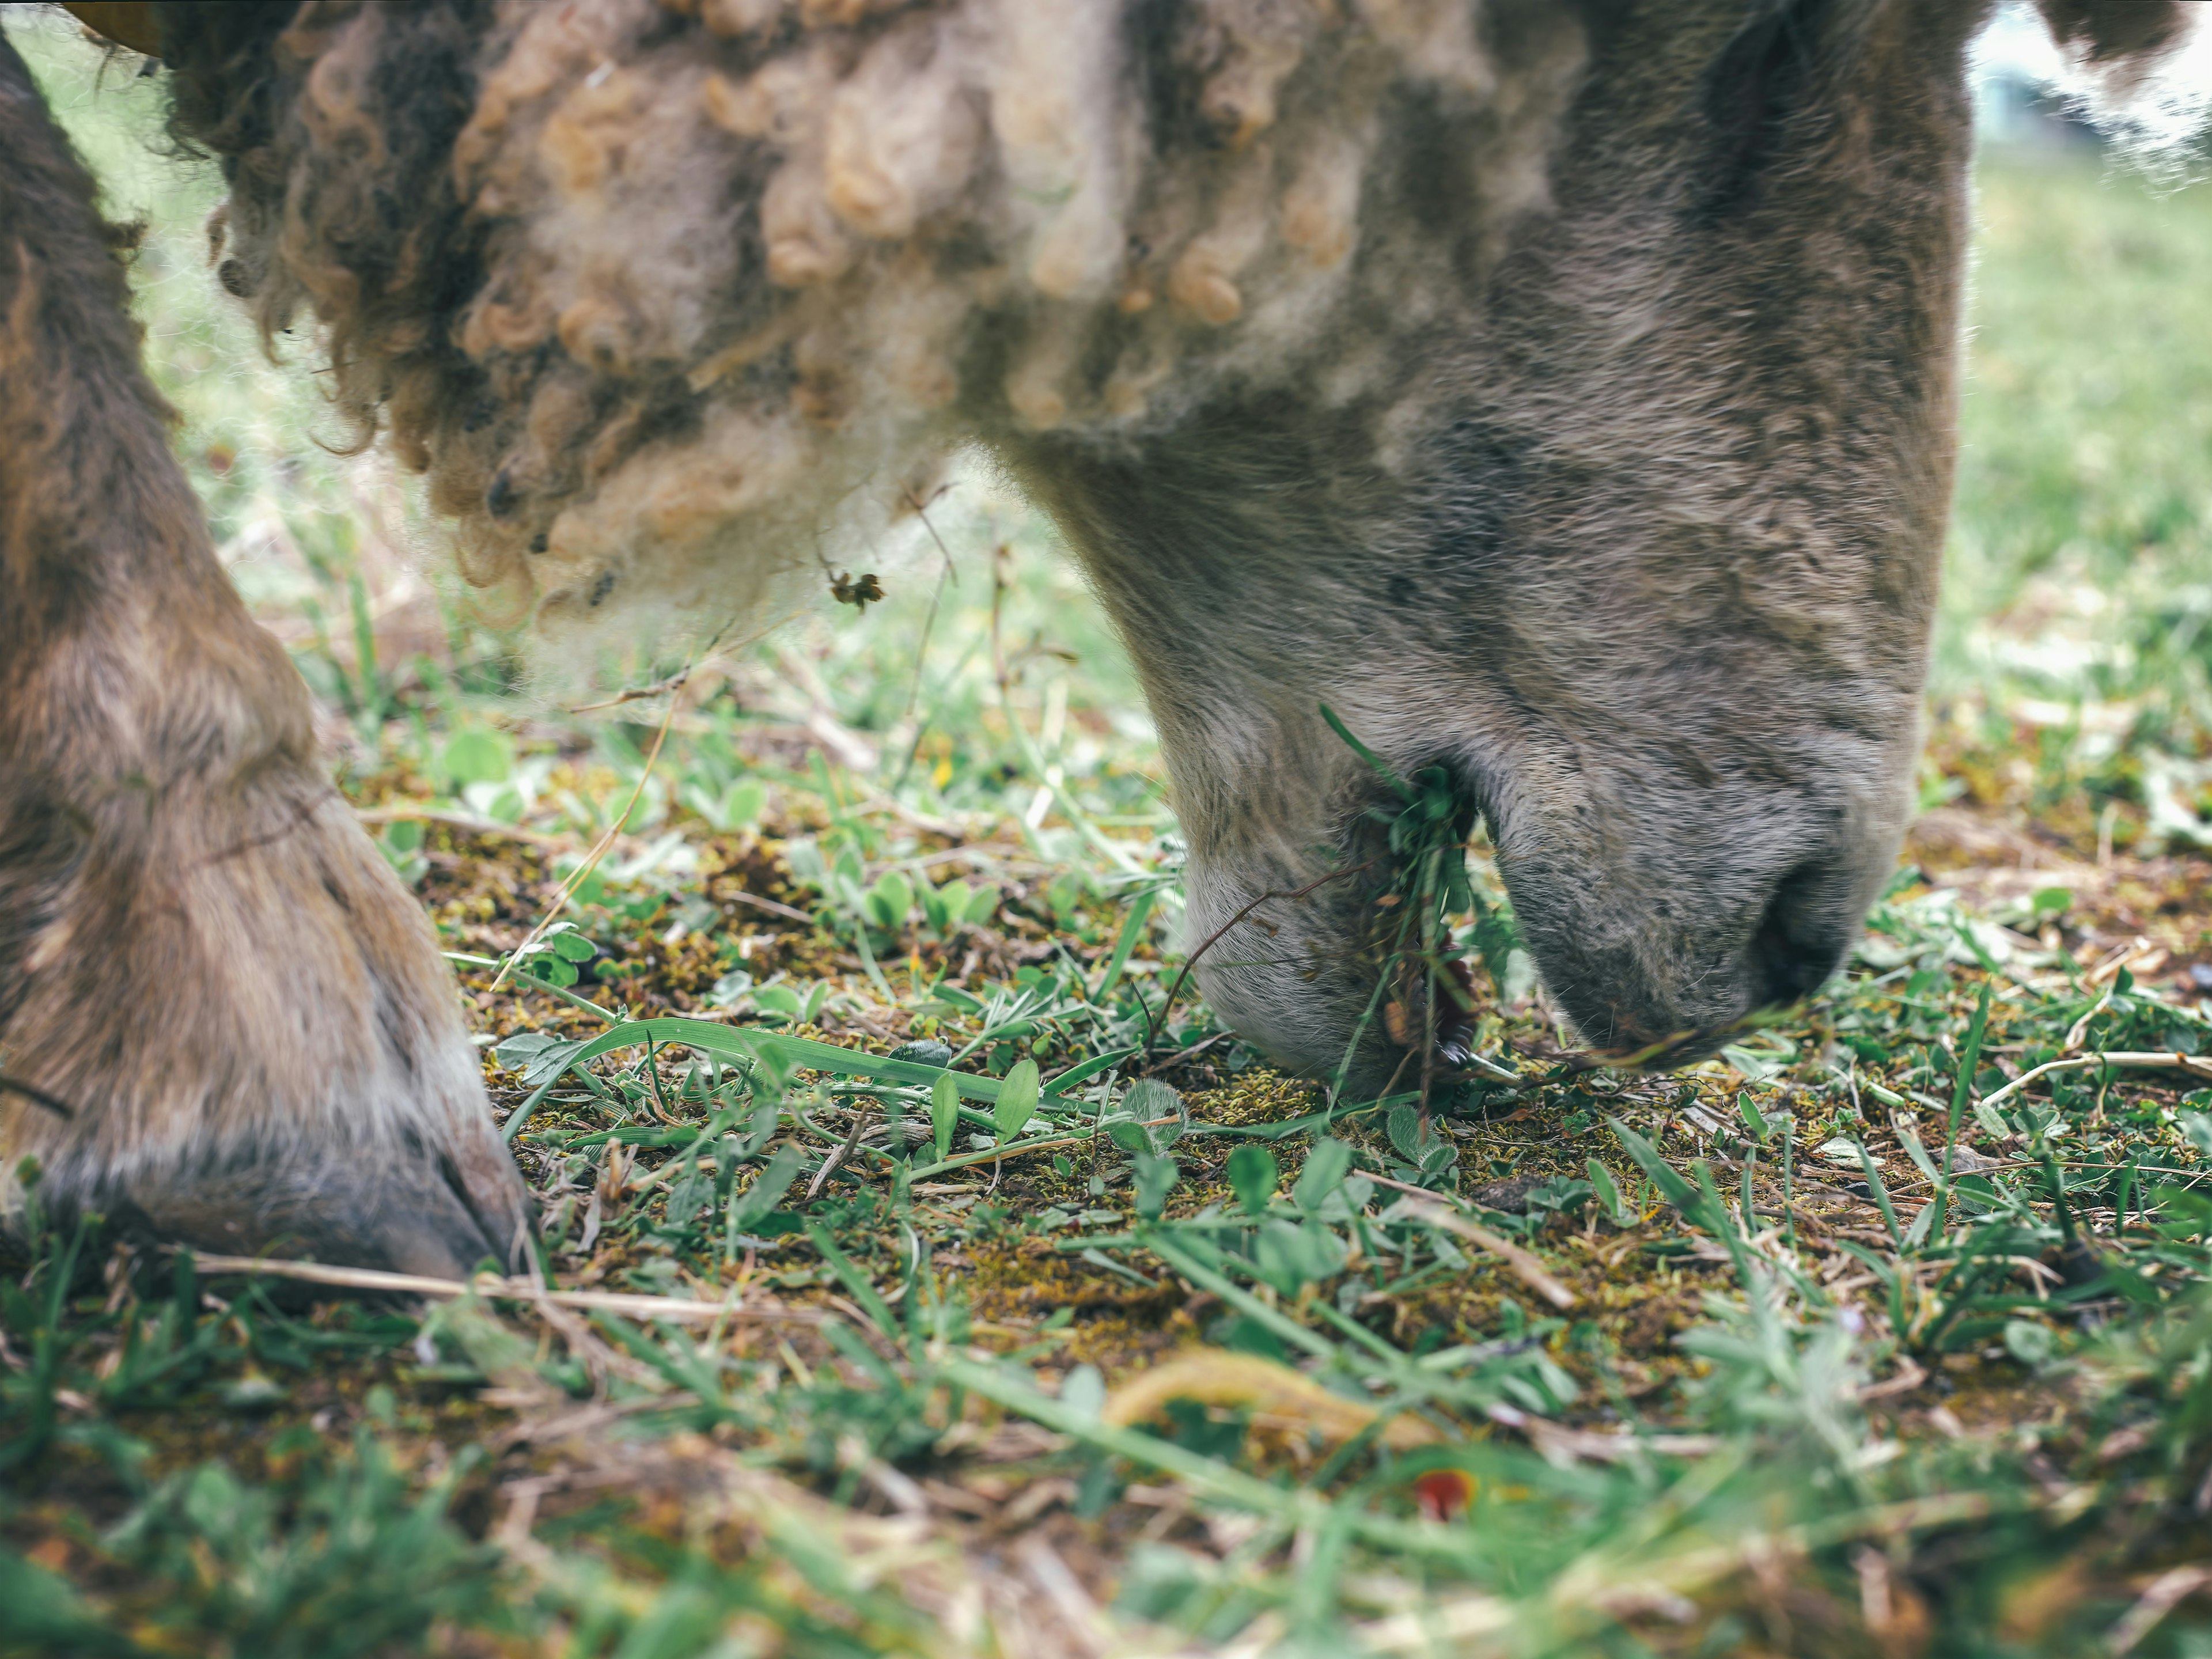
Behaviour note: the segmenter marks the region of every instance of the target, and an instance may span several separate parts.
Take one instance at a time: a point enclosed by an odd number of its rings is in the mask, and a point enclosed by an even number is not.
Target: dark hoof
[[[270,1255],[460,1280],[488,1264],[506,1273],[520,1268],[529,1230],[527,1199],[519,1182],[470,1181],[452,1159],[417,1158],[368,1172],[332,1168],[244,1171],[216,1178],[186,1198],[139,1208],[155,1233],[211,1254]]]

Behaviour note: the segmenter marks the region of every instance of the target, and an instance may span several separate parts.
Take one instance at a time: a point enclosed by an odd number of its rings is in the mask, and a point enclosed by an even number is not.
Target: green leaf
[[[988,922],[995,915],[1000,901],[1000,891],[995,885],[986,884],[975,889],[958,918],[965,925],[980,926]]]
[[[1594,1158],[1586,1159],[1586,1167],[1592,1189],[1597,1201],[1614,1225],[1627,1225],[1625,1202],[1617,1185],[1606,1168]]]
[[[1295,1297],[1305,1285],[1331,1277],[1340,1270],[1347,1253],[1345,1244],[1329,1228],[1310,1217],[1299,1225],[1278,1218],[1266,1222],[1255,1243],[1253,1261],[1258,1274],[1284,1297]]]
[[[1955,1139],[1956,1128],[1971,1095],[1986,1030],[1993,989],[1992,983],[1984,982],[1975,1012],[1972,1019],[1965,1048],[1958,1063],[1957,1078],[1948,1121],[1951,1138]],[[1995,964],[1990,964],[1990,972],[1996,973]]]
[[[818,1222],[808,1224],[807,1233],[815,1248],[883,1334],[896,1341],[900,1333],[900,1324],[866,1274],[861,1272],[836,1244],[829,1230]]]
[[[1763,1146],[1768,1139],[1771,1127],[1747,1091],[1739,1091],[1735,1099],[1739,1114],[1755,1141]]]
[[[1068,1372],[1061,1385],[1059,1397],[1063,1405],[1089,1419],[1101,1419],[1108,1393],[1102,1375],[1096,1365],[1085,1364],[1077,1366]]]
[[[1280,1173],[1275,1158],[1265,1147],[1249,1142],[1237,1146],[1227,1161],[1227,1178],[1246,1214],[1258,1216],[1264,1214],[1275,1190]]]
[[[759,819],[766,803],[766,786],[757,778],[744,778],[732,782],[724,793],[714,817],[714,827],[720,831],[727,832],[751,825]]]
[[[679,1226],[692,1221],[713,1198],[714,1179],[695,1166],[672,1183],[665,1203],[665,1215],[670,1225]]]
[[[651,1042],[683,1045],[707,1054],[767,1067],[780,1079],[792,1068],[805,1067],[842,1076],[879,1078],[902,1084],[935,1085],[940,1077],[951,1077],[963,1097],[986,1102],[996,1101],[1002,1085],[996,1079],[948,1072],[940,1067],[912,1060],[878,1056],[811,1039],[757,1028],[738,1030],[710,1021],[668,1016],[621,1023],[588,1041],[563,1063],[562,1071],[616,1050]],[[517,1112],[531,1112],[559,1077],[549,1078]]]
[[[914,884],[903,872],[891,871],[879,878],[869,892],[868,906],[872,917],[885,929],[896,928],[903,924],[914,904]]]
[[[1386,1120],[1387,1133],[1391,1144],[1408,1163],[1419,1163],[1421,1152],[1421,1113],[1412,1104],[1402,1104],[1390,1109]]]
[[[1157,1079],[1143,1079],[1132,1085],[1122,1098],[1121,1109],[1137,1121],[1152,1152],[1165,1152],[1188,1131],[1188,1111],[1177,1091]]]
[[[1923,1204],[1905,1234],[1900,1249],[1902,1253],[1911,1253],[1923,1248],[1927,1241],[1937,1206],[1932,1200]]]
[[[774,1209],[806,1166],[806,1154],[788,1142],[776,1152],[750,1188],[741,1194],[732,1194],[727,1222],[732,1233],[748,1232]]]
[[[1722,1048],[1722,1057],[1752,1083],[1760,1083],[1781,1074],[1788,1069],[1788,1058],[1771,1051],[1754,1049],[1741,1044],[1726,1044]]]
[[[763,1014],[796,1020],[802,1008],[802,1000],[797,990],[787,981],[757,987],[753,992],[754,1005]]]
[[[7,1610],[0,1636],[9,1651],[97,1654],[135,1654],[145,1651],[135,1644],[102,1629],[93,1610],[66,1580],[0,1547],[0,1605]]]
[[[1943,1164],[1947,1172],[1951,1167],[1960,1123],[1973,1091],[1973,1084],[1986,1031],[1997,965],[1983,955],[1984,964],[1992,977],[1984,982],[1962,1054],[1959,1059],[1957,1079],[1947,1121]],[[1930,1231],[1938,1236],[1945,1230],[1949,1193],[1939,1183],[1935,1196]],[[1897,1231],[1893,1218],[1890,1231]]]
[[[2185,1137],[2199,1152],[2208,1157],[2212,1157],[2212,1117],[2202,1112],[2189,1111],[2179,1114],[2177,1121]]]
[[[2033,1370],[2040,1370],[2051,1362],[2056,1352],[2057,1340],[2054,1333],[2046,1326],[2030,1321],[2014,1319],[2006,1321],[2003,1331],[2004,1346],[2013,1358]]]
[[[520,1069],[532,1058],[546,1048],[558,1045],[562,1041],[556,1035],[537,1031],[530,1031],[510,1036],[496,1045],[491,1051],[502,1066],[509,1069]]]
[[[651,1598],[629,1626],[619,1646],[612,1650],[616,1659],[672,1659],[708,1650],[727,1614],[716,1597],[696,1583],[679,1581],[662,1587]]]
[[[928,924],[933,931],[941,935],[947,935],[963,924],[966,908],[971,898],[971,890],[964,881],[955,878],[933,890],[923,882],[918,894]]]
[[[565,958],[550,954],[533,951],[523,964],[527,970],[549,984],[562,988],[572,987],[578,982],[579,975],[575,965]]]
[[[544,941],[544,946],[563,959],[574,963],[581,963],[592,960],[598,953],[598,948],[590,939],[569,927],[564,931],[554,931]]]
[[[1144,1152],[1137,1154],[1133,1163],[1135,1206],[1139,1216],[1154,1220],[1161,1214],[1166,1197],[1178,1180],[1179,1168],[1174,1157]]]
[[[1902,1252],[1904,1249],[1903,1235],[1897,1220],[1893,1202],[1878,1165],[1863,1142],[1854,1141],[1853,1146],[1870,1193],[1896,1247]]]
[[[1092,1002],[1102,1002],[1121,977],[1132,952],[1141,934],[1158,896],[1156,890],[1148,890],[1139,894],[1131,905],[1120,932],[1114,951],[1097,988],[1090,994]]]
[[[951,1141],[958,1120],[959,1095],[957,1079],[951,1072],[939,1074],[933,1086],[931,1115],[936,1159],[940,1164],[949,1158]]]
[[[1464,852],[1446,862],[1444,872],[1446,884],[1444,902],[1447,912],[1455,915],[1467,915],[1474,911],[1476,901],[1468,872]]]
[[[521,1072],[523,1087],[533,1089],[549,1078],[559,1075],[584,1045],[581,1040],[566,1040],[544,1033],[531,1033],[503,1042],[493,1052],[502,1065]]]
[[[794,878],[819,891],[826,890],[830,873],[817,842],[809,838],[793,838],[784,842],[783,854],[785,865]]]
[[[439,768],[455,791],[471,783],[502,781],[512,774],[514,757],[511,741],[501,733],[481,728],[462,732],[448,741],[439,758]]]
[[[1617,1119],[1608,1116],[1606,1120],[1618,1139],[1654,1182],[1663,1198],[1686,1217],[1695,1219],[1703,1208],[1703,1201],[1694,1188],[1676,1171],[1644,1136]]]
[[[1942,1183],[1942,1176],[1914,1129],[1900,1117],[1892,1125],[1902,1148],[1923,1176],[1940,1189]]]
[[[1002,1081],[994,1113],[998,1138],[1002,1146],[1018,1135],[1036,1113],[1040,1097],[1039,1068],[1034,1059],[1024,1059],[1012,1066]]]
[[[1133,1153],[1150,1151],[1150,1141],[1145,1128],[1131,1118],[1118,1117],[1106,1122],[1104,1128],[1109,1139],[1121,1151]]]
[[[1512,970],[1512,957],[1522,944],[1510,905],[1491,905],[1471,893],[1474,898],[1474,933],[1476,945],[1499,996],[1510,999],[1513,994],[1508,988]]]
[[[1301,1211],[1310,1213],[1317,1211],[1328,1196],[1340,1186],[1351,1165],[1352,1149],[1348,1144],[1330,1137],[1317,1141],[1310,1153],[1292,1192],[1293,1201]]]

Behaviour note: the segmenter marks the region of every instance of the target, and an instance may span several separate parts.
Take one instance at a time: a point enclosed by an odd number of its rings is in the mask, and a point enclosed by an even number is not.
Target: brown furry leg
[[[85,173],[46,115],[20,58],[0,40],[0,1070],[70,1108],[69,1115],[19,1092],[0,1093],[0,1214],[12,1200],[17,1161],[34,1155],[50,1207],[102,1212],[209,1249],[304,1251],[322,1258],[457,1277],[487,1255],[507,1260],[527,1213],[521,1184],[492,1127],[451,981],[426,921],[335,793],[314,752],[305,690],[277,646],[248,618],[211,553],[197,503],[167,446],[168,412],[142,374],[124,279]]]

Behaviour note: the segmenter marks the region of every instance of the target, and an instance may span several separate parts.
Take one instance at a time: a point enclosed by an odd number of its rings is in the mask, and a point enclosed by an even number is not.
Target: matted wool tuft
[[[758,617],[780,577],[843,558],[921,495],[962,441],[1055,428],[1107,443],[1171,425],[1228,387],[1348,405],[1394,373],[1385,340],[1465,303],[1514,217],[1544,204],[1547,154],[1580,66],[1583,36],[1564,7],[1473,7],[1460,0],[450,0],[406,7],[311,0],[281,32],[254,25],[261,7],[208,8],[171,42],[179,137],[224,155],[232,190],[213,227],[222,278],[273,338],[311,313],[328,346],[336,403],[365,442],[379,431],[459,526],[459,562],[468,580],[526,595],[543,634],[683,616],[709,628]],[[1407,186],[1408,124],[1449,131],[1459,172]]]

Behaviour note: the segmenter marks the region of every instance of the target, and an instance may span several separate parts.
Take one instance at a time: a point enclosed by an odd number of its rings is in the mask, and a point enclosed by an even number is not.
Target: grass
[[[187,415],[183,446],[234,572],[314,686],[346,788],[437,921],[468,994],[497,1111],[543,1207],[544,1281],[380,1305],[45,1228],[0,1282],[0,1652],[688,1656],[1224,1651],[2212,1655],[2204,1540],[2212,1499],[2212,1081],[2098,1056],[2212,1050],[2197,966],[2212,959],[2212,907],[2197,844],[2207,744],[2203,453],[2212,337],[2199,284],[2212,199],[2001,157],[1987,163],[1965,451],[1921,830],[1850,969],[1815,1002],[1701,1066],[1663,1076],[1585,1070],[1559,1049],[1487,863],[1438,844],[1419,780],[1406,780],[1393,834],[1418,856],[1402,954],[1417,972],[1465,962],[1491,1079],[1420,1111],[1278,1076],[1182,994],[1176,832],[1127,663],[1034,517],[971,480],[930,510],[933,540],[880,567],[885,602],[805,617],[768,645],[703,664],[679,691],[574,719],[517,695],[509,642],[405,564],[421,515],[380,471],[314,451],[312,389],[252,360],[188,249],[204,191],[141,163],[153,237],[140,268],[156,368]],[[64,109],[88,119],[88,62],[52,34],[32,41]],[[494,976],[568,887],[574,899],[495,992]]]

